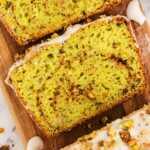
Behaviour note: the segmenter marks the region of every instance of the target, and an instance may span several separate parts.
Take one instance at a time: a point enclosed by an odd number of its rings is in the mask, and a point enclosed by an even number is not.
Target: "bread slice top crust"
[[[130,22],[123,17],[108,17],[101,19],[95,21],[82,27],[70,36],[67,35],[67,39],[61,43],[53,42],[49,45],[42,46],[38,46],[38,49],[32,48],[28,55],[19,63],[11,68],[8,77],[10,83],[13,88],[23,104],[31,115],[33,119],[37,124],[49,137],[70,129],[88,119],[107,110],[117,104],[122,102],[135,95],[143,92],[145,88],[145,79],[139,55],[140,52],[131,33],[131,29]],[[32,53],[33,50],[37,52]]]
[[[122,0],[33,0],[12,0],[14,1],[8,0],[1,0],[0,3],[0,18],[3,23],[8,30],[17,42],[18,44],[23,45],[28,44],[28,42],[30,42],[40,38],[50,33],[54,33],[56,31],[66,27],[67,26],[73,23],[75,23],[89,16],[92,16],[93,14],[102,13],[108,9],[110,9],[120,4],[121,4]]]
[[[62,150],[92,150],[107,149],[114,150],[118,149],[125,150],[146,150],[150,149],[150,106],[145,106],[145,107],[137,111],[122,119],[117,119],[119,120],[114,121],[110,124],[109,124],[105,127],[99,130],[95,131],[90,134],[80,138],[74,143],[73,144],[61,149]]]

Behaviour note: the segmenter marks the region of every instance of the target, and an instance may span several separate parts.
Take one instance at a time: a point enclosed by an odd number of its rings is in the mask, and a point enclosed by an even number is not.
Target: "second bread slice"
[[[39,46],[37,51],[33,53],[34,48],[31,48],[31,52],[22,60],[13,66],[10,71],[8,76],[9,80],[9,83],[15,91],[19,98],[21,103],[23,104],[36,123],[48,136],[52,136],[64,131],[68,130],[75,126],[92,117],[103,112],[135,95],[143,92],[145,87],[145,80],[141,62],[140,59],[140,52],[135,41],[130,23],[126,18],[120,16],[111,18],[109,17],[101,19],[83,26],[77,31],[71,35],[67,35],[67,39],[60,43],[56,39],[49,45]]]

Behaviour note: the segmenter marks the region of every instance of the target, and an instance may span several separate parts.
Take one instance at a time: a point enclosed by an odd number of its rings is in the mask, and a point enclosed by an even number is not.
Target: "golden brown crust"
[[[63,27],[58,28],[54,30],[50,28],[43,29],[42,31],[37,32],[35,36],[30,39],[25,41],[20,39],[20,38],[15,35],[15,34],[8,25],[5,20],[3,16],[2,15],[1,13],[0,16],[0,20],[3,24],[6,29],[9,33],[12,38],[21,46],[23,46],[29,44],[31,42],[33,42],[47,35],[59,30],[63,28]],[[79,18],[78,16],[77,18],[73,20],[69,20],[68,25],[66,27],[72,24],[76,23],[81,20],[83,20],[94,15],[101,14],[105,12],[108,14],[113,12],[113,10],[115,10],[120,7],[118,6],[125,5],[131,0],[118,0],[117,2],[115,1],[117,3],[109,4],[105,4],[103,7],[99,8],[94,12]]]
[[[96,112],[98,113],[92,115],[92,116],[89,117],[91,118],[85,116],[85,118],[80,120],[79,122],[74,124],[68,129],[68,128],[60,130],[58,131],[60,132],[53,134],[49,134],[51,133],[46,130],[46,129],[42,127],[40,122],[35,118],[31,111],[26,108],[26,105],[23,99],[23,98],[20,97],[18,92],[16,88],[15,90],[16,94],[19,98],[19,100],[26,109],[28,113],[35,123],[44,134],[45,135],[48,137],[56,136],[63,132],[70,130],[76,126],[96,116],[97,115],[99,115],[114,107],[115,106],[120,104],[130,99],[130,98],[135,96],[136,95],[140,95],[144,93],[146,86],[146,82],[145,78],[144,78],[140,88],[135,93],[131,93],[131,92],[126,96],[124,96],[119,100],[114,103],[110,106],[111,105],[106,106],[108,107],[104,109],[99,112]],[[137,40],[136,42],[134,31],[132,27],[131,22],[124,17],[120,16],[115,16],[117,17],[111,17],[113,18],[108,17],[108,21],[110,19],[111,21],[111,19],[115,20],[120,23],[124,23],[127,24],[129,30],[133,39],[135,42],[137,48],[137,52],[139,57],[138,58],[141,65],[141,69],[144,75],[144,69],[143,64],[140,58],[141,53],[139,48],[138,47]],[[97,21],[96,21],[92,23],[97,23]],[[79,32],[81,30],[80,28]]]

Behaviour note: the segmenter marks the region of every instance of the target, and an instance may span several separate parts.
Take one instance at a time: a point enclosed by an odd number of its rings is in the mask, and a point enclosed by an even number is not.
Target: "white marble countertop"
[[[4,131],[0,133],[0,147],[4,145],[5,145],[9,146],[10,150],[24,150],[24,149],[21,143],[21,139],[19,137],[17,133],[16,127],[14,121],[13,119],[12,121],[11,115],[5,102],[5,99],[2,93],[2,91],[0,88],[0,130],[4,130]]]
[[[4,128],[4,132],[1,133],[1,130],[0,133],[0,147],[3,145],[9,145],[10,149],[11,150],[22,150],[26,149],[22,146],[21,141],[21,140],[18,135],[17,132],[15,124],[11,117],[11,115],[9,111],[7,105],[6,107],[5,99],[2,94],[1,89],[0,90],[0,130]],[[139,0],[144,3],[143,4],[145,11],[146,16],[149,20],[150,23],[150,0]]]

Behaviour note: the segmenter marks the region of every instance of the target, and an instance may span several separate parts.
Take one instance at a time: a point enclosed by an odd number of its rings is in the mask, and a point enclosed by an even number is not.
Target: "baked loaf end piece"
[[[150,148],[150,106],[145,106],[145,107],[141,109],[122,119],[119,119],[115,121],[103,128],[99,130],[95,131],[90,134],[80,138],[75,143],[71,145],[61,149],[62,150],[99,150],[103,149],[118,150],[149,150]]]
[[[20,98],[20,100],[31,114],[35,121],[46,133],[46,134],[51,136],[70,129],[88,119],[107,110],[115,105],[124,101],[136,94],[143,93],[145,86],[145,81],[138,49],[132,35],[131,35],[129,22],[124,17],[115,17],[103,18],[82,27],[68,38],[63,44],[59,43],[55,43],[40,47],[35,54],[29,57],[29,53],[24,59],[23,62],[13,67],[9,73],[9,80],[11,84]]]
[[[72,23],[78,22],[80,20],[98,13],[103,13],[103,12],[119,5],[124,0],[33,0],[12,0],[14,1],[8,0],[1,0],[0,3],[0,16],[1,20],[5,26],[14,38],[20,45],[24,45],[31,41],[33,41],[48,34],[48,33],[52,33],[67,26]]]

